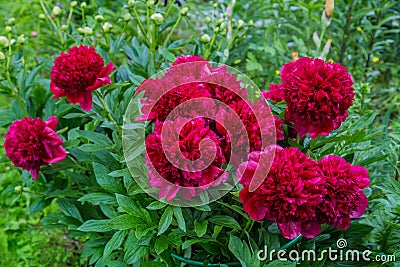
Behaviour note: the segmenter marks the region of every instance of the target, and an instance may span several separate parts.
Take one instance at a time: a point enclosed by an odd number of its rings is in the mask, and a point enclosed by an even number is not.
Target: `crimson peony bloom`
[[[262,92],[266,98],[276,102],[284,100],[287,104],[286,115],[286,119],[293,122],[295,130],[303,138],[308,132],[311,138],[315,139],[319,135],[327,135],[333,130],[338,128],[348,115],[347,110],[352,105],[354,98],[353,80],[346,68],[337,63],[324,62],[323,60],[315,58],[309,58],[305,57],[286,64],[282,67],[281,74],[281,78],[282,84],[271,84],[269,92]]]
[[[210,186],[216,186],[223,182],[228,178],[226,173],[221,167],[226,161],[220,146],[221,144],[216,134],[209,128],[207,120],[203,118],[198,118],[186,121],[179,117],[176,121],[156,122],[155,131],[146,138],[146,164],[149,168],[149,173],[150,185],[153,187],[160,187],[159,194],[160,199],[166,196],[168,201],[175,197],[178,191],[184,187],[189,190],[181,190],[181,194],[184,198],[188,199],[199,194],[202,190],[206,190]],[[175,132],[180,128],[183,124],[182,130],[178,133]],[[203,155],[200,151],[204,151]],[[203,141],[208,139],[208,142]]]
[[[111,62],[105,66],[103,58],[98,54],[96,52],[94,48],[80,45],[80,47],[74,46],[66,53],[61,52],[60,56],[55,59],[50,76],[51,77],[50,90],[54,94],[53,98],[57,98],[66,96],[69,102],[73,104],[79,103],[83,110],[90,110],[92,107],[92,95],[91,91],[98,89],[98,88],[111,83],[110,77],[108,76],[113,70],[115,66]]]
[[[353,166],[342,158],[335,155],[329,155],[322,158],[319,162],[319,166],[323,174],[324,180],[324,185],[327,190],[322,203],[318,204],[317,221],[331,225],[339,229],[344,230],[350,227],[350,219],[360,217],[365,211],[368,204],[368,200],[362,189],[369,187],[370,180],[369,182],[368,172],[364,167],[358,166]]]
[[[172,64],[172,66],[174,66],[185,63],[192,62],[203,61],[205,62],[206,60],[199,56],[194,55],[190,55],[188,56],[181,56],[176,59]]]
[[[63,160],[66,156],[66,151],[62,146],[63,142],[55,131],[58,122],[56,117],[54,116],[45,121],[39,118],[32,119],[27,117],[21,120],[17,120],[12,123],[5,137],[4,147],[7,155],[16,167],[20,167],[24,170],[29,170],[34,180],[36,180],[39,172],[40,166],[55,163]]]
[[[320,225],[314,221],[316,214],[317,206],[322,202],[324,193],[323,180],[317,162],[310,158],[295,147],[283,148],[276,146],[275,155],[269,173],[268,168],[269,159],[272,159],[271,152],[271,147],[267,147],[262,151],[255,151],[249,154],[248,161],[241,164],[237,170],[237,175],[239,182],[245,186],[240,192],[239,197],[243,204],[244,211],[248,213],[251,218],[255,220],[261,220],[265,219],[275,221],[285,238],[293,239],[301,233],[306,237],[312,238],[319,234],[320,230]],[[258,175],[261,175],[264,180],[258,188],[252,192],[248,190],[253,179],[258,179],[256,172],[257,169],[261,170]]]

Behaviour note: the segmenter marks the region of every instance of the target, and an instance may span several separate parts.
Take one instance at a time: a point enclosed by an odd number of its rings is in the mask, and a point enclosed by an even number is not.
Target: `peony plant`
[[[270,90],[261,90],[242,73],[218,62],[229,62],[229,51],[235,52],[236,45],[242,41],[238,36],[250,29],[243,20],[213,20],[204,33],[190,44],[171,38],[183,19],[188,20],[188,10],[171,3],[164,7],[162,1],[129,1],[121,25],[98,14],[88,15],[86,3],[79,6],[83,24],[77,30],[67,15],[64,25],[60,26],[63,11],[58,7],[51,16],[43,2],[44,17],[60,39],[59,47],[47,61],[49,68],[31,70],[30,74],[40,73],[45,79],[39,88],[30,88],[30,80],[20,82],[29,89],[9,91],[16,117],[7,122],[8,129],[4,145],[7,155],[16,167],[29,171],[34,181],[29,180],[25,170],[20,185],[24,191],[34,189],[39,196],[32,212],[42,209],[53,200],[59,204],[60,212],[46,216],[42,221],[44,228],[65,228],[69,237],[83,244],[82,257],[94,266],[178,266],[180,262],[205,266],[209,263],[233,266],[265,266],[256,253],[266,245],[277,250],[288,248],[300,249],[312,246],[321,248],[356,229],[364,226],[357,220],[367,211],[370,180],[368,172],[355,154],[349,153],[355,143],[354,132],[361,132],[358,143],[369,141],[364,128],[348,119],[356,94],[357,85],[343,65],[305,56],[285,64],[280,71],[281,84],[257,84]],[[7,75],[14,78],[20,69],[7,68]],[[72,1],[69,15],[76,11],[77,2]],[[232,15],[232,6],[225,10],[224,15]],[[10,77],[11,89],[18,83]],[[280,264],[274,255],[271,265]],[[133,17],[136,23],[134,27],[128,23]]]

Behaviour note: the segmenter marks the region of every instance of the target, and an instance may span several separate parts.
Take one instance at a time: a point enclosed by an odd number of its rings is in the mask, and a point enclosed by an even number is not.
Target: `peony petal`
[[[366,209],[368,205],[368,199],[364,193],[360,190],[360,200],[359,204],[356,209],[356,210],[351,213],[350,217],[353,218],[358,218],[362,216],[366,210]]]
[[[82,109],[83,110],[88,111],[92,109],[92,93],[90,92],[85,92],[84,95],[84,100],[79,103]]]
[[[57,117],[55,116],[51,116],[51,118],[50,116],[46,122],[45,120],[46,125],[51,128],[51,129],[56,130],[56,129],[58,122]]]
[[[321,229],[321,224],[311,222],[309,223],[303,223],[301,226],[301,233],[304,237],[309,238],[313,238],[317,236],[320,233]]]
[[[29,170],[31,175],[33,179],[33,180],[37,180],[37,179],[40,169],[39,165],[38,167]]]
[[[278,227],[280,230],[283,236],[287,239],[295,239],[301,232],[301,223],[299,222],[289,222],[285,223],[277,223]]]

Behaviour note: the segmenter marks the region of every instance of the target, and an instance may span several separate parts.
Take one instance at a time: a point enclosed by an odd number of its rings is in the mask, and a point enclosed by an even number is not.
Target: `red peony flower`
[[[159,194],[160,199],[166,196],[168,201],[174,197],[181,188],[181,194],[184,198],[188,199],[199,194],[202,190],[206,190],[210,186],[215,186],[226,180],[227,176],[225,172],[221,167],[226,161],[221,149],[218,137],[208,126],[207,120],[202,118],[198,118],[191,120],[186,120],[179,118],[174,121],[156,122],[155,131],[146,138],[146,164],[149,168],[149,173],[150,185],[153,187],[160,187]],[[176,130],[182,128],[178,134]]]
[[[27,117],[21,120],[14,121],[11,125],[5,137],[4,147],[7,155],[16,167],[20,167],[24,170],[29,170],[34,180],[36,180],[39,172],[40,166],[55,163],[63,160],[66,156],[66,151],[62,146],[63,142],[55,131],[58,122],[56,117],[54,116],[45,121],[39,118],[32,119]]]
[[[282,85],[271,84],[269,92],[262,92],[266,98],[277,102],[283,100],[287,102],[286,119],[294,123],[294,128],[302,138],[309,132],[311,138],[315,139],[319,135],[327,135],[333,130],[338,128],[348,115],[347,110],[353,104],[354,95],[353,80],[346,68],[337,63],[324,62],[320,59],[304,57],[284,65],[281,71],[281,75]]]
[[[199,56],[194,55],[190,55],[188,56],[181,56],[176,59],[172,64],[172,66],[174,66],[185,63],[192,62],[204,61],[205,62],[206,60]]]
[[[362,189],[369,186],[368,172],[364,167],[358,166],[353,166],[340,157],[333,155],[329,155],[322,158],[319,162],[319,166],[323,174],[325,187],[327,190],[322,203],[318,204],[317,221],[331,225],[342,230],[344,230],[350,227],[350,219],[360,217],[365,211],[369,202]]]
[[[251,218],[255,220],[272,220],[276,222],[284,237],[290,239],[297,237],[300,233],[309,238],[315,237],[320,231],[320,224],[314,222],[317,207],[322,201],[325,189],[323,188],[321,173],[316,162],[305,154],[293,147],[289,148],[282,148],[277,146],[271,167],[268,173],[268,162],[272,159],[271,152],[271,146],[262,151],[255,151],[249,154],[249,158],[247,162],[241,163],[237,171],[237,175],[239,182],[245,186],[240,192],[239,197],[243,204],[244,211],[248,213]],[[263,182],[255,191],[250,192],[249,188],[253,179],[259,179],[255,170],[259,169],[259,175],[262,175]]]
[[[90,110],[92,107],[92,95],[91,91],[98,89],[98,88],[111,83],[111,81],[108,75],[113,71],[114,67],[113,63],[109,63],[105,67],[103,58],[98,54],[96,52],[94,48],[80,45],[80,47],[74,46],[66,53],[61,52],[60,56],[55,59],[50,76],[51,77],[50,90],[54,94],[54,98],[66,96],[69,102],[73,104],[79,103],[83,110]]]

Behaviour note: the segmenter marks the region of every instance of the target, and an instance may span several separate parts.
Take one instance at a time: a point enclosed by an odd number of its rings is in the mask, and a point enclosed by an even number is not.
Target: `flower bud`
[[[14,44],[16,41],[16,40],[12,38],[11,40],[10,38],[10,46]]]
[[[334,9],[334,0],[326,0],[325,6],[324,9],[325,14],[328,19],[330,19],[332,17]]]
[[[292,61],[295,61],[299,58],[298,53],[299,52],[292,52]]]
[[[245,23],[243,20],[238,20],[238,24],[237,25],[238,29],[242,29],[244,27]]]
[[[159,13],[156,13],[152,15],[151,18],[157,25],[161,25],[162,24],[164,19],[163,20],[163,16]]]
[[[219,27],[215,27],[213,31],[214,33],[218,33],[220,29]]]
[[[148,0],[146,3],[147,6],[149,7],[153,7],[155,3],[155,1],[153,0]]]
[[[361,27],[357,27],[356,30],[361,33],[363,32],[363,31]]]
[[[128,6],[133,7],[135,6],[135,0],[129,0],[128,2]]]
[[[110,32],[112,27],[113,27],[111,23],[107,22],[105,22],[102,27],[104,32],[106,33]]]
[[[241,63],[241,61],[242,60],[238,59],[234,61],[234,65],[237,65]]]
[[[211,37],[207,34],[203,34],[200,39],[201,42],[206,43],[210,42],[211,41]]]
[[[374,56],[372,59],[373,62],[375,63],[379,62],[380,58],[379,60],[379,57]]]
[[[68,30],[68,26],[66,25],[62,25],[61,28],[62,31],[67,31]]]
[[[21,35],[17,38],[17,44],[21,45],[25,43],[26,40],[23,34]]]
[[[186,16],[188,12],[189,8],[188,10],[188,7],[183,7],[182,9],[181,7],[180,13],[182,16]]]
[[[22,191],[22,186],[18,185],[20,186],[16,186],[14,189],[14,192],[19,193],[23,192]]]
[[[205,18],[205,22],[208,24],[211,22],[211,18],[208,16]]]
[[[45,14],[39,14],[38,17],[43,20],[44,18],[45,20]]]
[[[254,21],[252,20],[251,19],[248,23],[249,28],[250,27],[254,26]]]
[[[104,17],[101,15],[97,15],[96,14],[95,19],[97,22],[100,22],[104,21]]]
[[[218,3],[214,3],[212,6],[214,7],[212,8],[217,8],[218,7]]]
[[[82,2],[81,5],[82,10],[83,9],[87,7],[87,3],[86,2]]]
[[[32,36],[30,37],[36,38],[38,35],[39,34],[35,31],[31,31],[30,35]]]
[[[218,19],[216,22],[217,26],[221,25],[224,21],[224,19],[222,18]]]
[[[60,15],[62,11],[60,7],[56,6],[55,6],[52,11],[52,15],[56,17],[56,16]]]
[[[84,34],[87,35],[92,35],[93,33],[93,29],[89,27],[84,27],[83,30]]]
[[[84,29],[80,27],[78,29],[78,33],[80,34],[84,34]]]
[[[70,5],[72,6],[70,7],[74,7],[77,6],[78,2],[77,4],[77,1],[72,1]]]
[[[125,22],[126,21],[130,21],[132,18],[130,14],[128,13],[126,13],[123,18]]]
[[[6,26],[5,29],[6,32],[8,33],[12,31],[12,28],[10,26]]]
[[[15,24],[15,20],[16,22],[15,18],[9,18],[8,21],[7,21],[10,26],[16,25]]]
[[[276,75],[280,75],[280,70],[276,70],[275,73]]]
[[[5,60],[5,56],[3,52],[0,52],[0,60]]]

